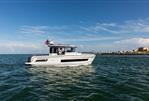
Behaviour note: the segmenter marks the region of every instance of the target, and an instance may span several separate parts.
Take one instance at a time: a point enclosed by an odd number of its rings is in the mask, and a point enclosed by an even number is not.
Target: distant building
[[[142,51],[141,52],[145,51],[149,51],[149,47],[140,47],[136,50],[138,51]]]

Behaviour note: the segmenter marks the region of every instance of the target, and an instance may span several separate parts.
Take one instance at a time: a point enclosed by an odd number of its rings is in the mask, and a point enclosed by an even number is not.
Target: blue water
[[[149,101],[149,56],[105,56],[97,55],[96,59],[91,66],[69,67],[37,67],[25,66],[24,63],[27,59],[27,57],[32,55],[0,55],[0,101]]]

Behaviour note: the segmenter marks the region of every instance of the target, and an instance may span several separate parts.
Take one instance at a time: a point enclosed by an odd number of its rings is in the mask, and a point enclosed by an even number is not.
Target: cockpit
[[[54,53],[58,55],[63,55],[67,52],[75,52],[76,48],[77,47],[69,47],[71,46],[67,47],[66,46],[64,47],[60,46],[62,47],[56,46],[52,46],[50,47],[49,48],[49,52],[50,54]]]

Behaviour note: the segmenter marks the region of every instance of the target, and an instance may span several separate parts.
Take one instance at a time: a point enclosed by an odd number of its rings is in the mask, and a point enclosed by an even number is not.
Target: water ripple
[[[67,67],[37,67],[25,66],[24,63],[29,55],[0,55],[0,97],[1,101],[70,101],[127,101],[149,101],[149,60],[148,56],[104,56],[98,55],[95,60],[92,66]]]

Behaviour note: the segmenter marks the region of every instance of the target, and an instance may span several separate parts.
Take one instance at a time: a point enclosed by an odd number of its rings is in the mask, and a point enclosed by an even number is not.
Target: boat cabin
[[[65,53],[75,52],[75,51],[77,47],[73,45],[69,45],[57,44],[53,44],[51,45],[52,44],[48,45],[49,49],[49,54],[54,54],[61,55],[65,55]]]

